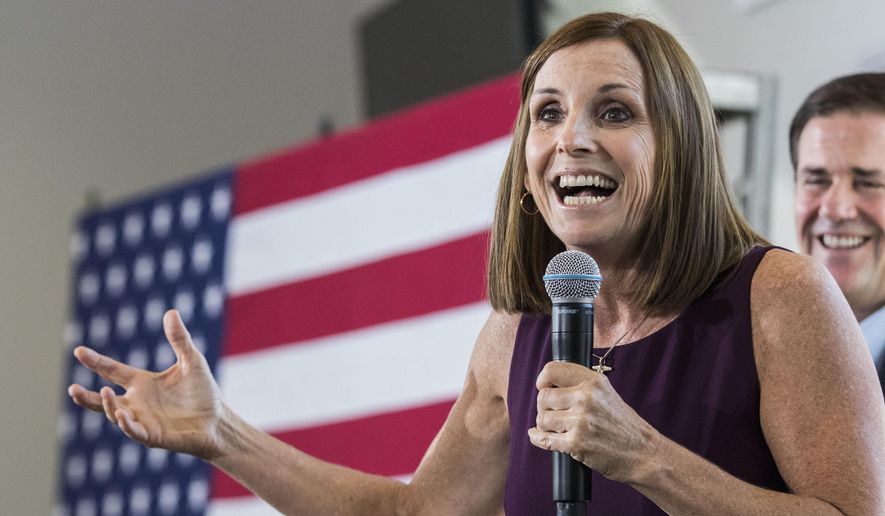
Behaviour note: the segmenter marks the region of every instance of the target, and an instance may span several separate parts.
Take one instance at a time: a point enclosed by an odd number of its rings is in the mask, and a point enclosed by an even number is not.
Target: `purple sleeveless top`
[[[758,486],[779,491],[788,491],[762,434],[760,419],[760,391],[753,353],[750,311],[750,286],[755,270],[768,248],[756,247],[743,258],[732,275],[723,282],[695,300],[672,322],[651,335],[613,350],[607,361],[614,369],[606,374],[614,388],[627,404],[662,434],[739,478]],[[550,317],[524,315],[519,325],[512,357],[508,393],[508,407],[510,422],[510,460],[507,472],[504,507],[508,516],[555,514],[552,492],[551,453],[532,446],[527,435],[537,417],[535,380],[551,356]],[[609,480],[594,471],[592,475],[592,499],[587,512],[593,516],[665,514],[655,504],[628,485]]]

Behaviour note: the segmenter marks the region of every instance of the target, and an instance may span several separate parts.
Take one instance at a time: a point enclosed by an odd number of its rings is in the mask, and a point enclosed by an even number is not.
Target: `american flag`
[[[518,79],[508,76],[373,122],[359,128],[213,173],[199,180],[85,215],[78,221],[71,248],[74,272],[72,315],[65,334],[68,357],[73,346],[84,343],[123,361],[157,371],[172,364],[174,356],[163,336],[160,321],[165,309],[177,308],[214,369],[227,403],[250,423],[315,456],[364,471],[409,480],[460,391],[473,342],[488,313],[484,287],[484,270],[495,191],[510,142],[510,133],[518,106]],[[146,448],[128,441],[102,416],[65,403],[59,418],[61,460],[57,514],[74,516],[172,514],[252,515],[277,513],[223,473],[192,457]],[[67,379],[97,390],[103,381],[69,358]]]

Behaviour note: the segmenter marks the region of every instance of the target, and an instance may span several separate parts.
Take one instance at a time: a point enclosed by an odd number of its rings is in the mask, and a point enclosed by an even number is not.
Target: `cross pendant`
[[[612,370],[612,368],[606,365],[605,365],[603,361],[600,361],[599,365],[592,366],[591,369],[601,374],[603,374]]]

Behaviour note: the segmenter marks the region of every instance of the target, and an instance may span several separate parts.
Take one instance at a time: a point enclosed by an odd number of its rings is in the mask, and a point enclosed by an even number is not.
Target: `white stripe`
[[[511,140],[507,137],[430,161],[396,170],[365,180],[351,183],[326,192],[242,215],[232,221],[229,234],[226,280],[229,295],[239,295],[280,284],[329,273],[386,257],[412,251],[474,233],[489,227],[493,213],[495,191]]]
[[[299,428],[424,405],[453,398],[460,393],[474,342],[490,310],[486,302],[481,302],[423,316],[306,342],[220,359],[218,376],[224,397],[229,406],[247,421],[269,432]]]
[[[277,516],[281,514],[271,506],[259,498],[255,497],[239,497],[235,498],[215,499],[210,501],[206,512],[207,516]]]

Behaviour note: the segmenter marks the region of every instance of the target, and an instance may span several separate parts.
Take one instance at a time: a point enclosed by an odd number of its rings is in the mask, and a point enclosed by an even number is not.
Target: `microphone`
[[[545,288],[552,302],[552,360],[570,362],[590,367],[593,344],[593,305],[601,284],[602,278],[595,260],[584,252],[570,250],[558,254],[551,259],[543,277]],[[591,485],[591,470],[585,465],[565,453],[553,452],[553,501],[557,504],[557,516],[586,515],[586,504],[590,501]]]

